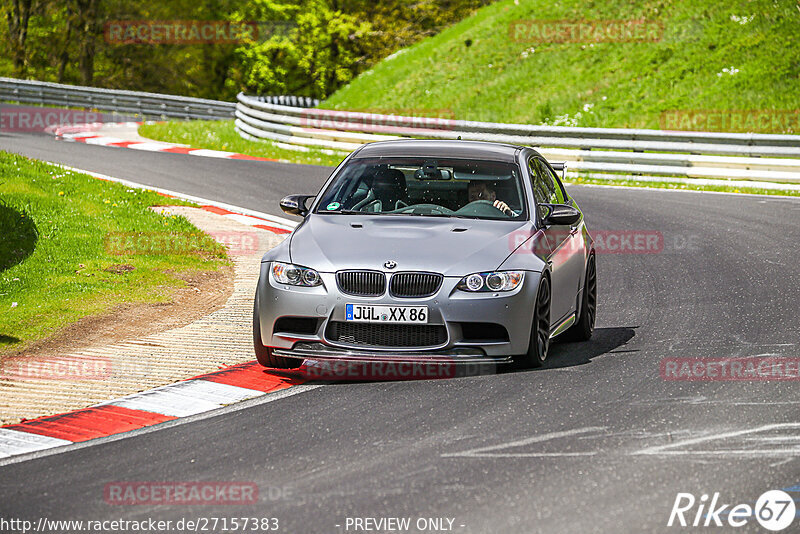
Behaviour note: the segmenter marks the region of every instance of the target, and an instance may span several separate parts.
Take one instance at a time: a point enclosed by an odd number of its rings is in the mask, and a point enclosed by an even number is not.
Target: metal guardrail
[[[0,77],[0,101],[92,109],[139,116],[144,120],[173,118],[218,120],[235,119],[235,126],[240,135],[249,139],[270,140],[288,148],[303,150],[314,148],[337,153],[350,152],[365,143],[382,140],[404,138],[456,139],[490,141],[535,146],[545,157],[568,162],[569,170],[587,173],[623,173],[627,175],[676,176],[684,178],[719,178],[800,183],[800,135],[782,135],[565,127],[481,122],[316,109],[317,100],[304,97],[286,96],[253,97],[239,94],[235,103],[152,93],[94,88]]]
[[[153,93],[95,88],[0,77],[0,101],[7,101],[48,106],[86,108],[139,116],[146,120],[173,118],[189,120],[197,119],[218,120],[227,120],[233,118],[235,103],[195,98]]]
[[[583,128],[479,122],[299,108],[238,94],[234,124],[241,136],[251,139],[269,140],[290,148],[305,150],[314,148],[337,152],[349,152],[368,142],[411,137],[420,138],[476,140],[535,146],[546,157],[568,162],[569,170],[590,173],[623,173],[631,175],[677,176],[687,178],[720,178],[800,183],[800,135],[784,135],[670,131],[634,129]]]
[[[307,97],[284,95],[279,95],[275,96],[260,96],[250,97],[260,102],[300,108],[312,108],[318,106],[320,102],[318,99]]]

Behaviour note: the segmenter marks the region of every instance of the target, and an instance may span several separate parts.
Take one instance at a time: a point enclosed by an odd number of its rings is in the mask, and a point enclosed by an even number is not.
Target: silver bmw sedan
[[[592,335],[597,307],[595,253],[581,210],[567,193],[555,169],[536,151],[527,147],[468,141],[400,140],[368,144],[349,155],[335,170],[317,195],[291,195],[280,201],[283,211],[304,218],[291,235],[263,257],[254,305],[254,346],[258,361],[267,368],[297,368],[306,360],[465,362],[515,362],[523,366],[540,367],[546,359],[551,339],[558,335],[584,341]]]

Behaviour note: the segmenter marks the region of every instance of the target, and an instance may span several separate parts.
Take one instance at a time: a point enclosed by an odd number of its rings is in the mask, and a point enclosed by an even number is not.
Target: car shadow
[[[541,370],[562,368],[588,364],[594,358],[611,353],[630,352],[637,352],[637,350],[617,350],[626,345],[635,335],[635,330],[638,326],[633,327],[622,327],[600,328],[595,329],[590,340],[583,342],[571,342],[561,341],[555,338],[551,344],[548,357]]]
[[[0,273],[20,263],[34,251],[38,237],[38,231],[35,224],[30,216],[7,205],[0,200],[0,236],[2,236],[2,247],[0,247]]]
[[[416,363],[352,362],[331,360],[327,361],[315,361],[307,360],[298,370],[285,370],[269,369],[264,371],[270,374],[307,381],[322,381],[330,384],[354,382],[381,382],[461,378],[529,371],[541,371],[588,364],[595,358],[609,353],[636,352],[636,350],[618,350],[635,336],[635,327],[596,328],[591,339],[585,342],[566,342],[555,340],[550,349],[550,353],[544,366],[538,369],[522,369],[513,364],[467,363],[458,364]]]

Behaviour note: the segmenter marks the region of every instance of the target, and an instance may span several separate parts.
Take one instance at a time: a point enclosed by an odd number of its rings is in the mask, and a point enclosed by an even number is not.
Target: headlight
[[[273,276],[277,282],[297,286],[311,287],[321,285],[321,279],[318,272],[312,269],[291,264],[276,262],[272,262],[272,269]]]
[[[502,271],[498,272],[476,273],[464,277],[459,283],[457,288],[463,291],[472,292],[485,292],[508,291],[516,289],[522,282],[524,278],[524,272],[520,271]]]

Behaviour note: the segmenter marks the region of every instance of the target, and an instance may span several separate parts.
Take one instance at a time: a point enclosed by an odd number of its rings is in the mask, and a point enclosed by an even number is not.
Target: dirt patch
[[[180,273],[170,272],[174,277],[182,279],[188,284],[184,288],[168,289],[170,301],[161,303],[125,304],[116,306],[104,314],[83,318],[50,337],[32,344],[22,351],[4,355],[2,360],[31,357],[50,357],[99,345],[104,345],[127,339],[140,338],[151,334],[186,325],[221,308],[233,292],[234,270],[232,265],[222,265],[218,271],[200,271]],[[124,273],[134,269],[129,265],[113,265],[106,270],[117,268],[113,272]]]
[[[105,269],[105,271],[115,274],[121,274],[131,272],[136,268],[128,264],[113,264]]]

